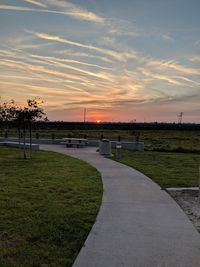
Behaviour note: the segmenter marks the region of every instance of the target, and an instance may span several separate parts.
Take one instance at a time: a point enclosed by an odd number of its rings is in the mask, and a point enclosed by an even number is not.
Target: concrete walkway
[[[71,148],[67,148],[57,145],[41,145],[41,149],[55,151],[82,159],[97,168],[102,175],[104,189],[102,205],[96,221],[90,233],[73,266],[74,267],[200,267],[200,236],[188,218],[172,198],[164,191],[147,177],[141,173],[127,166],[105,158],[96,153],[94,148],[83,148],[79,149]]]

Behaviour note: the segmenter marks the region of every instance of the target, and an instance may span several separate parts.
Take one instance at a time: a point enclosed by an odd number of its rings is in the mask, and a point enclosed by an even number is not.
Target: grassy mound
[[[100,175],[95,168],[86,163],[76,159],[52,152],[37,151],[32,153],[33,159],[23,161],[20,150],[0,147],[0,218],[0,255],[1,261],[0,266],[7,267],[20,267],[24,266],[45,267],[49,266],[56,267],[71,266],[83,244],[94,222],[101,203],[102,191],[102,185]]]

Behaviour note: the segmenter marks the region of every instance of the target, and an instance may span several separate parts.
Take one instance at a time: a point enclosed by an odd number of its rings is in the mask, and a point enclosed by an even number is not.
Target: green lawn
[[[198,178],[200,162],[200,155],[196,154],[182,153],[155,152],[148,151],[136,152],[128,150],[123,150],[123,154],[122,158],[117,161],[119,161],[136,169],[140,171],[149,177],[157,183],[163,188],[170,187],[185,187],[198,186]]]
[[[32,160],[23,160],[21,151],[17,149],[12,149],[4,147],[0,147],[0,249],[0,267],[64,267],[71,266],[83,244],[94,222],[101,203],[102,191],[102,184],[100,176],[96,169],[85,163],[77,159],[71,158],[57,153],[40,151],[34,152]]]
[[[151,151],[155,150],[156,151],[164,151],[169,152],[174,151],[179,152],[183,152],[183,151],[192,153],[195,152],[200,154],[200,131],[194,131],[190,130],[186,131],[180,130],[138,130],[135,132],[140,133],[140,141],[145,142],[145,150]],[[52,128],[53,129],[41,129],[33,130],[32,135],[34,139],[38,132],[40,138],[51,138],[53,132],[56,138],[60,138],[67,137],[69,133],[73,137],[84,137],[85,133],[90,139],[99,139],[102,134],[107,138],[113,140],[117,140],[120,135],[122,141],[128,140],[131,141],[135,141],[135,137],[133,129],[127,130],[105,130],[101,129],[95,130],[78,130],[80,129],[74,130],[64,130]],[[17,137],[17,132],[15,128],[9,130],[9,136],[13,136]],[[0,131],[0,137],[3,136],[3,131]]]

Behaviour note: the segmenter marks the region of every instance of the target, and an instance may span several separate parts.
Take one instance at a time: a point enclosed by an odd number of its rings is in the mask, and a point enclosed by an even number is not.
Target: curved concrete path
[[[41,149],[54,151],[76,157],[85,161],[96,167],[102,175],[104,189],[102,205],[96,221],[90,233],[73,266],[74,267],[200,267],[200,236],[188,218],[172,198],[164,191],[147,177],[141,173],[131,168],[101,156],[95,152],[96,148],[85,148],[79,149],[71,148],[67,148],[57,145],[41,145]]]

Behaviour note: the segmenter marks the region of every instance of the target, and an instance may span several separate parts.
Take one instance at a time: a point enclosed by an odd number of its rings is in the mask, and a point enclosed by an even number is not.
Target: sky
[[[23,106],[27,100],[39,96],[44,102],[43,106],[49,120],[80,121],[84,120],[84,109],[86,112],[86,121],[114,121],[177,122],[179,113],[183,111],[183,122],[200,122],[200,0],[73,0],[0,0],[0,96],[2,102],[14,99],[18,104]]]

